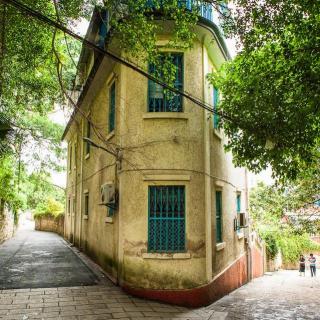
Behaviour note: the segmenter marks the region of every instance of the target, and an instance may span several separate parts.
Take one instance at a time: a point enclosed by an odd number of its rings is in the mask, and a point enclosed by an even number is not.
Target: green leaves
[[[308,234],[319,232],[320,225],[319,222],[303,219],[304,223],[293,223],[286,215],[293,213],[297,214],[299,209],[304,206],[316,196],[316,192],[307,194],[304,189],[304,185],[311,181],[308,179],[303,178],[293,184],[284,186],[267,186],[261,183],[250,192],[250,215],[253,221],[253,227],[266,242],[267,252],[270,258],[274,258],[280,250],[284,262],[293,262],[297,260],[300,254],[308,250],[319,250],[320,246],[310,240]]]
[[[319,163],[319,158],[316,154],[319,147],[320,125],[320,110],[319,103],[320,81],[320,57],[319,53],[320,45],[320,18],[319,7],[312,2],[306,6],[305,1],[249,1],[236,1],[237,7],[234,18],[234,25],[230,32],[239,39],[243,48],[237,57],[233,61],[226,64],[220,74],[211,78],[213,83],[218,83],[223,97],[220,108],[233,121],[224,121],[224,130],[230,139],[226,149],[232,150],[236,164],[246,166],[251,170],[257,172],[271,165],[274,173],[279,179],[295,179],[304,167],[314,163]]]

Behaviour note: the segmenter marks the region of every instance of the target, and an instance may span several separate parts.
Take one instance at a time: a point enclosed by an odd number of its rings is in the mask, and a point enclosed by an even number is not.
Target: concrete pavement
[[[99,275],[99,268],[84,257],[85,264],[67,245],[61,238],[53,234],[24,230],[13,239],[0,246],[0,287],[5,288],[23,288],[21,289],[0,289],[0,319],[12,320],[47,319],[51,320],[56,319],[78,320],[111,319],[143,320],[150,319],[213,320],[238,319],[249,320],[253,319],[296,320],[320,319],[319,303],[320,299],[320,281],[316,278],[311,278],[308,272],[306,277],[299,277],[298,271],[283,271],[264,276],[240,288],[227,296],[207,307],[194,309],[168,305],[136,298],[126,294],[121,289]],[[87,266],[92,266],[93,273]]]
[[[90,269],[81,261],[67,245],[63,239],[54,233],[40,232],[28,229],[23,229],[18,232],[15,237],[0,245],[0,289],[31,288],[61,287],[85,285],[92,285],[97,283],[97,279]]]

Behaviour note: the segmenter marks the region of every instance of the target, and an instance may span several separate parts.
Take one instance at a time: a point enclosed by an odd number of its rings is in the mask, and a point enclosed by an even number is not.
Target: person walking
[[[308,258],[310,265],[311,277],[315,277],[316,275],[316,259],[312,253],[311,252],[309,259]]]
[[[302,273],[305,277],[305,257],[302,255],[300,255],[299,262],[299,273],[301,277]]]

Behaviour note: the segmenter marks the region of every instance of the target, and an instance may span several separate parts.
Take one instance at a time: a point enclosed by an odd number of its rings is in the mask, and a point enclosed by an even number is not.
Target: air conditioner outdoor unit
[[[100,190],[101,200],[101,204],[106,206],[112,204],[114,204],[116,200],[115,187],[116,186],[112,183],[107,183],[102,185]]]

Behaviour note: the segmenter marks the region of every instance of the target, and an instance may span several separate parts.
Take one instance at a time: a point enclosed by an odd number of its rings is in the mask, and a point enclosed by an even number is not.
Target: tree
[[[320,246],[311,241],[308,234],[320,231],[320,225],[314,223],[310,226],[310,223],[294,223],[287,218],[287,214],[291,212],[296,212],[301,206],[306,204],[300,202],[304,195],[299,194],[304,191],[300,189],[298,183],[290,185],[285,188],[277,186],[267,186],[261,183],[254,188],[250,194],[250,205],[249,207],[250,215],[253,221],[252,226],[265,241],[269,258],[274,258],[277,253],[281,251],[284,262],[296,262],[300,254],[307,250],[319,250]],[[311,195],[309,200],[314,198]],[[310,228],[312,226],[319,229]]]
[[[232,150],[236,164],[246,166],[253,171],[257,172],[271,165],[276,177],[284,179],[295,179],[304,168],[312,164],[319,165],[320,108],[319,104],[320,86],[320,37],[320,7],[317,1],[296,0],[292,1],[262,1],[256,0],[250,1],[236,0],[232,18],[226,21],[225,28],[229,35],[236,37],[241,50],[234,60],[226,64],[219,74],[213,74],[209,76],[213,84],[220,88],[223,98],[219,106],[222,113],[228,116],[232,121],[222,120],[222,125],[229,138],[227,149]]]
[[[190,47],[195,36],[193,29],[198,20],[198,13],[201,5],[213,4],[216,10],[223,11],[225,32],[237,38],[242,49],[240,53],[233,62],[228,63],[218,75],[214,74],[209,76],[212,84],[220,88],[223,98],[220,104],[222,124],[229,139],[226,147],[233,152],[236,165],[244,165],[254,171],[259,171],[271,164],[274,172],[279,178],[292,179],[297,177],[302,168],[318,161],[319,135],[319,109],[318,105],[319,83],[319,7],[316,1],[251,1],[235,0],[234,8],[227,11],[220,9],[224,2],[218,0],[194,1],[192,7],[187,7],[189,2],[174,0],[129,0],[125,1],[107,0],[99,2],[89,0],[57,1],[41,0],[35,5],[31,0],[25,0],[24,3],[68,26],[76,19],[89,13],[95,4],[99,4],[101,12],[106,9],[111,9],[112,14],[110,19],[111,35],[117,38],[122,49],[145,66],[147,60],[157,63],[162,59],[156,43],[156,34],[163,31],[162,19],[172,20],[173,37],[169,47],[186,49]],[[12,6],[2,4],[1,22],[2,26],[0,53],[1,78],[10,75],[6,79],[11,81],[2,96],[6,110],[16,115],[15,110],[35,110],[42,113],[52,108],[52,103],[58,100],[63,101],[59,85],[70,88],[71,78],[67,72],[70,61],[70,48],[64,34],[58,34],[33,18],[21,17]],[[159,72],[160,76],[170,83],[174,71],[169,59],[163,63],[164,72]],[[58,79],[52,76],[58,69],[61,73]],[[52,47],[58,48],[58,54],[52,55]]]

